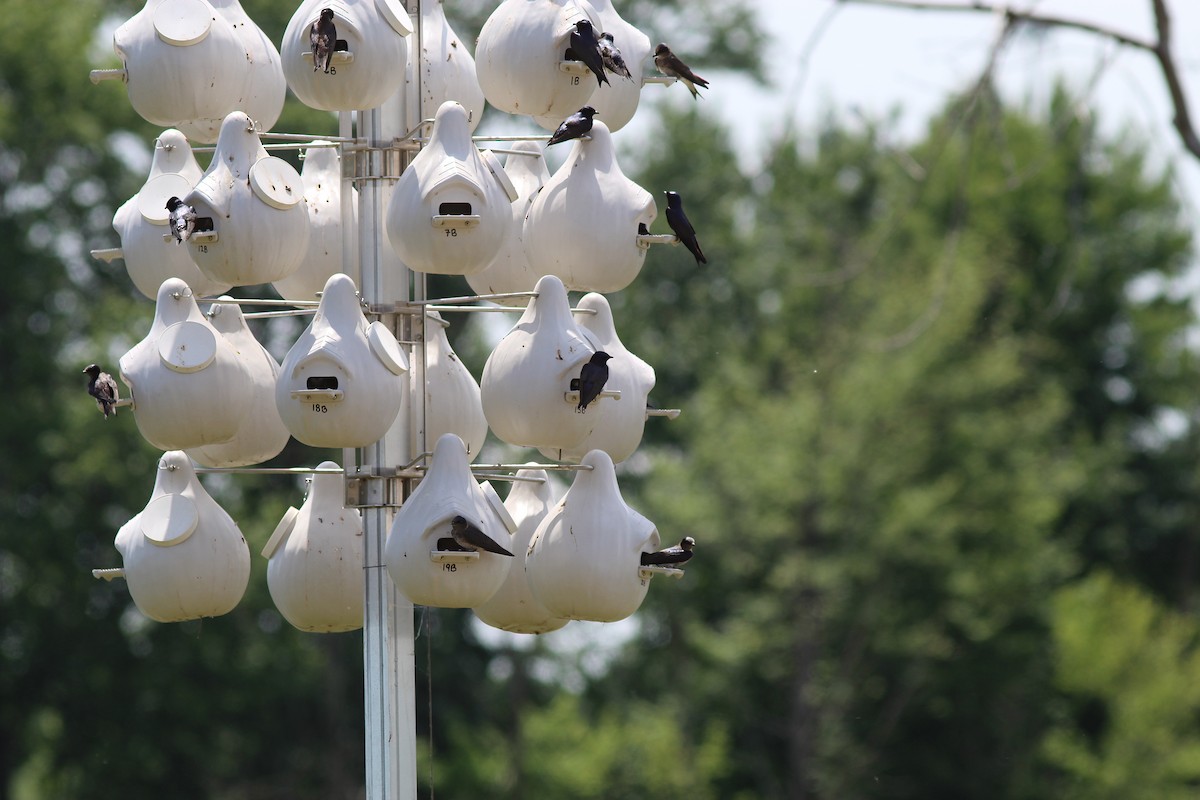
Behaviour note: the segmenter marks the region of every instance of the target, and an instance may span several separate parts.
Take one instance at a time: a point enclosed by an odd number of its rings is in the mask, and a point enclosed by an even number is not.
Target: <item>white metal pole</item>
[[[363,516],[365,542],[364,675],[366,790],[367,800],[416,800],[416,741],[414,608],[387,575],[382,551],[395,511],[390,505],[402,500],[401,481],[387,476],[391,470],[412,460],[410,415],[414,400],[410,392],[389,432],[378,443],[360,450],[358,473],[365,476],[368,488]],[[412,299],[412,276],[386,241],[385,216],[395,178],[384,177],[397,168],[395,159],[386,158],[385,148],[408,129],[406,88],[402,86],[397,95],[380,108],[358,112],[358,136],[368,144],[366,173],[359,187],[359,243],[363,299],[372,306]],[[405,320],[399,315],[389,317],[398,339],[404,339]]]

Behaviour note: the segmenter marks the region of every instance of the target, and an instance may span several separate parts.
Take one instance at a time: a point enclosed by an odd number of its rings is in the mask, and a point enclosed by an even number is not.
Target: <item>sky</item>
[[[737,124],[737,141],[752,162],[763,141],[778,133],[789,119],[801,132],[813,129],[830,109],[845,118],[885,119],[892,110],[901,110],[893,135],[898,142],[921,136],[925,122],[950,96],[980,75],[991,45],[1000,30],[1000,20],[990,13],[915,11],[825,0],[755,0],[763,24],[773,37],[768,56],[773,83],[765,87],[736,75],[720,75],[706,98],[730,121],[757,119],[757,125]],[[1181,186],[1194,208],[1200,208],[1200,161],[1186,156],[1171,123],[1173,111],[1157,65],[1150,53],[1115,46],[1099,36],[1059,29],[1047,36],[1022,35],[1006,48],[997,69],[1001,88],[1008,98],[1038,105],[1059,76],[1086,95],[1106,131],[1116,132],[1127,125],[1155,144],[1155,155],[1175,163]],[[1013,8],[1091,22],[1151,41],[1155,36],[1151,0],[1012,0]],[[1193,45],[1200,36],[1200,1],[1166,0],[1173,17],[1173,44],[1194,113],[1200,114],[1200,54]]]

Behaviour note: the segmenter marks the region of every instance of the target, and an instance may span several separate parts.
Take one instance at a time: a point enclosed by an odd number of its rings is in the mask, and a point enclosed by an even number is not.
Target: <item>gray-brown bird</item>
[[[678,566],[688,561],[693,555],[693,549],[696,543],[693,537],[687,536],[681,540],[679,545],[655,552],[641,554],[641,565],[646,566]]]
[[[655,65],[659,72],[670,77],[675,77],[685,84],[695,99],[699,95],[696,85],[706,88],[710,85],[706,80],[694,73],[688,65],[675,55],[665,43],[659,43],[656,48],[654,58]]]
[[[187,240],[195,230],[197,221],[197,213],[193,207],[185,203],[176,196],[168,198],[165,208],[169,211],[169,227],[177,245]]]
[[[467,521],[462,515],[456,515],[451,521],[451,535],[456,543],[465,550],[475,551],[482,549],[495,554],[513,557],[513,553],[503,547],[488,536],[481,530]]]
[[[336,48],[337,36],[334,20],[334,11],[330,8],[324,8],[321,12],[318,20],[314,22],[310,28],[310,43],[315,71],[322,70],[327,74],[331,72],[331,56]]]
[[[87,388],[88,392],[96,401],[105,418],[116,414],[116,404],[119,400],[119,393],[117,383],[110,374],[103,372],[97,364],[91,364],[81,371],[89,375],[89,380]]]
[[[613,34],[608,32],[602,32],[598,41],[598,48],[605,68],[609,71],[622,76],[627,79],[632,80],[632,76],[618,47],[616,47]]]

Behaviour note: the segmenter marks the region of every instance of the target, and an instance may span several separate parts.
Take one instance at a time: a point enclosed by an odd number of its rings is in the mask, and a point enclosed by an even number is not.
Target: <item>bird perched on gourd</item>
[[[116,406],[119,400],[119,393],[117,384],[111,375],[104,371],[96,364],[91,364],[81,371],[89,375],[89,380],[87,388],[88,392],[96,401],[106,420],[110,415],[116,415]]]
[[[641,566],[679,566],[691,559],[695,545],[695,539],[690,536],[685,536],[678,545],[655,552],[641,554]]]

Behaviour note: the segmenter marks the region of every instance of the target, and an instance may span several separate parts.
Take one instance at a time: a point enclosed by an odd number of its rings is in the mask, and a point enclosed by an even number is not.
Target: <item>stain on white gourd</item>
[[[146,508],[122,526],[115,537],[115,546],[122,556],[124,575],[133,601],[144,615],[160,622],[174,622],[222,615],[232,610],[242,598],[249,580],[250,564],[248,547],[237,525],[202,487],[185,452],[171,451],[162,455],[153,492]]]
[[[182,279],[200,296],[216,295],[227,291],[232,285],[209,279],[193,262],[188,248],[179,244],[172,238],[163,239],[170,231],[166,204],[169,197],[185,197],[199,181],[203,173],[184,134],[174,128],[162,132],[156,141],[147,183],[118,209],[113,218],[113,227],[120,237],[122,253],[128,275],[139,292],[153,300],[163,281],[173,277]]]
[[[330,111],[348,111],[380,106],[404,84],[407,55],[407,37],[412,31],[411,22],[400,0],[306,0],[296,10],[285,31],[281,49],[287,83],[302,103],[313,108]],[[333,75],[314,70],[309,30],[325,7],[333,10],[337,38],[347,43],[344,53],[335,52],[332,58]]]
[[[234,0],[147,0],[145,7],[114,31],[113,48],[125,64],[130,102],[136,112],[152,124],[177,128],[194,141],[210,143],[216,140],[222,121],[228,114],[238,109],[249,114],[266,130],[274,125],[282,110],[286,87],[277,50]]]
[[[626,618],[638,609],[647,592],[649,579],[640,576],[641,554],[659,549],[660,537],[653,523],[626,504],[620,494],[612,460],[605,452],[597,450],[587,454],[581,463],[593,469],[578,471],[569,490],[538,527],[530,544],[526,564],[527,577],[534,596],[554,615],[571,619],[611,622]]]
[[[286,427],[297,440],[314,447],[352,448],[370,445],[384,435],[399,412],[407,383],[408,359],[389,330],[381,322],[368,323],[362,311],[353,281],[345,274],[336,274],[327,281],[315,317],[284,358],[275,391],[275,404]]]
[[[602,30],[597,12],[587,0],[504,0],[483,25],[477,42],[475,55],[478,79],[488,102],[506,113],[556,118],[560,121],[587,103],[597,86],[596,78],[586,69],[560,70],[576,21],[587,18],[598,32]]]
[[[358,197],[353,188],[349,189],[349,220],[343,220],[343,184],[341,178],[341,162],[336,147],[315,146],[307,149],[300,176],[304,187],[304,197],[309,219],[309,234],[308,245],[297,269],[288,277],[273,282],[273,286],[282,298],[314,301],[328,279],[335,273],[347,274],[358,285],[361,273],[357,256],[357,219]],[[347,233],[352,252],[351,264],[347,265],[344,257],[343,232]],[[323,144],[319,139],[314,145]]]
[[[160,450],[181,450],[229,441],[236,434],[240,419],[248,412],[253,394],[251,380],[242,361],[229,343],[213,326],[197,306],[191,290],[182,280],[172,278],[163,282],[157,296],[154,320],[146,337],[122,356],[119,363],[121,380],[129,387],[135,422],[144,438]]]
[[[450,345],[446,328],[438,322],[442,318],[434,311],[429,311],[430,322],[426,328],[427,343],[425,351],[425,433],[427,441],[435,441],[445,433],[454,433],[463,441],[468,450],[469,460],[474,461],[482,450],[488,432],[487,421],[483,412],[479,385]],[[419,380],[419,368],[411,371],[415,389]]]
[[[456,102],[448,101],[438,109],[429,142],[414,158],[396,185],[387,209],[386,228],[392,247],[407,266],[419,272],[462,275],[480,271],[490,262],[503,240],[509,224],[512,201],[502,167],[493,172],[473,143],[465,109]]]
[[[344,477],[338,473],[313,474],[309,492],[300,509],[290,509],[264,548],[263,555],[268,559],[267,584],[276,607],[288,622],[300,630],[311,632],[343,632],[362,628],[364,615],[363,531],[360,511],[345,507]],[[325,461],[317,469],[338,469],[336,462]]]
[[[501,587],[514,558],[479,550],[476,555],[451,554],[452,560],[435,560],[439,539],[450,537],[451,519],[461,516],[506,549],[512,550],[512,533],[517,527],[489,485],[480,485],[471,473],[464,444],[456,435],[447,433],[437,439],[425,477],[397,512],[383,550],[387,571],[401,592],[415,604],[440,607],[467,608],[481,605]]]
[[[509,632],[533,634],[544,633],[562,628],[570,621],[566,618],[554,616],[534,597],[529,587],[525,567],[528,547],[534,533],[556,502],[554,487],[544,469],[529,468],[516,471],[515,480],[504,504],[517,524],[517,530],[512,539],[515,560],[503,584],[495,594],[483,604],[474,608],[474,613],[486,624]]]
[[[554,449],[569,449],[585,438],[593,429],[612,401],[608,398],[599,398],[582,413],[577,413],[575,405],[565,399],[573,378],[578,378],[582,367],[595,351],[572,317],[565,288],[558,278],[547,275],[536,284],[537,297],[531,299],[521,319],[499,342],[487,360],[481,377],[481,393],[483,408],[489,427],[500,439],[513,445]]]
[[[238,304],[217,302],[211,306],[209,316],[212,325],[232,346],[245,368],[251,384],[252,398],[246,413],[240,416],[236,434],[227,442],[189,449],[187,454],[204,467],[235,467],[261,463],[270,460],[282,451],[290,436],[280,417],[274,401],[276,383],[280,367],[271,354],[259,343],[250,329]]]
[[[617,463],[621,463],[636,451],[642,438],[646,416],[647,399],[655,383],[655,370],[643,360],[629,351],[618,338],[610,305],[605,297],[597,293],[588,293],[577,304],[576,321],[597,349],[610,354],[608,379],[604,390],[620,392],[620,400],[610,404],[592,432],[574,447],[559,451],[542,451],[548,457],[561,460],[578,461],[591,450],[603,450]]]
[[[603,122],[594,121],[589,140],[576,140],[568,157],[534,199],[524,223],[524,241],[531,268],[537,275],[557,275],[569,290],[607,293],[622,290],[636,278],[645,260],[646,250],[637,241],[639,223],[649,227],[658,214],[652,195],[624,175],[617,162],[611,136]]]
[[[475,61],[466,43],[454,32],[446,18],[442,0],[425,0],[421,5],[419,40],[421,44],[420,54],[413,48],[409,48],[409,74],[416,74],[415,70],[420,70],[419,84],[423,107],[427,109],[439,108],[446,101],[455,101],[467,110],[469,128],[473,132],[478,126],[483,114],[485,99],[476,74]],[[419,63],[413,64],[414,58],[419,55]]]
[[[495,256],[484,270],[466,276],[467,282],[477,294],[494,294],[531,291],[539,278],[530,266],[523,239],[524,220],[535,196],[549,178],[549,173],[540,144],[531,140],[514,143],[504,165],[504,170],[515,189],[517,197],[511,204],[511,223]],[[497,304],[525,307],[528,297],[496,299]]]

